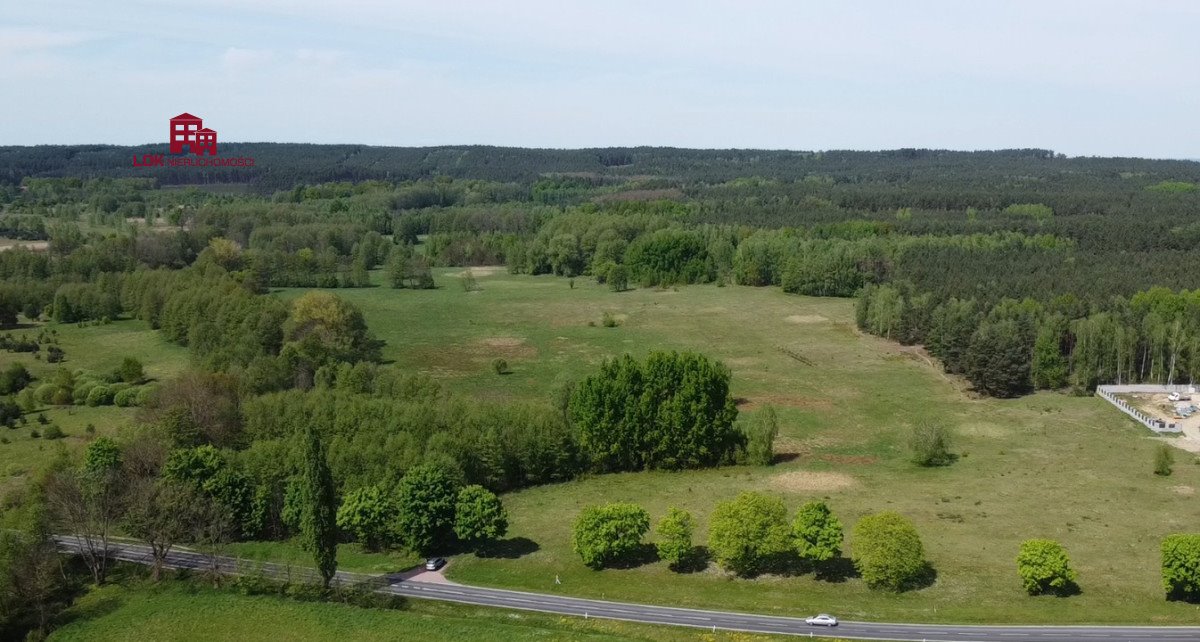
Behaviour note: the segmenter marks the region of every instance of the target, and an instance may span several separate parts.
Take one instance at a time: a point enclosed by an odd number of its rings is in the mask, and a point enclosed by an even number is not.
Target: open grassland
[[[116,368],[126,356],[135,357],[143,363],[147,377],[153,380],[164,380],[187,368],[187,349],[169,343],[142,321],[122,320],[110,324],[85,325],[42,323],[11,331],[14,336],[26,335],[33,337],[43,330],[56,332],[59,346],[65,351],[66,359],[58,364],[47,363],[44,359],[36,359],[29,353],[0,352],[0,370],[14,362],[22,362],[34,377],[33,387],[52,376],[59,367],[104,374]],[[79,449],[95,436],[115,435],[125,426],[132,422],[136,412],[135,408],[71,406],[43,408],[24,416],[25,424],[12,429],[0,428],[0,437],[7,438],[9,443],[0,443],[0,494],[20,483],[32,472],[40,468],[61,448]],[[39,414],[60,428],[66,436],[60,440],[33,438],[33,432],[44,433],[47,426],[37,421]],[[94,433],[87,433],[88,424],[94,427]]]
[[[459,581],[636,601],[796,614],[827,611],[849,618],[945,621],[1195,622],[1198,607],[1164,601],[1160,584],[1158,547],[1163,535],[1200,528],[1200,467],[1181,451],[1174,475],[1163,479],[1150,473],[1155,440],[1100,400],[1044,392],[1015,400],[974,399],[918,352],[854,331],[851,300],[794,297],[769,288],[693,286],[670,290],[635,290],[617,294],[580,277],[572,290],[564,278],[518,276],[475,270],[481,292],[463,292],[451,270],[437,273],[438,291],[401,291],[377,288],[337,292],[362,307],[372,330],[388,343],[384,354],[404,370],[427,372],[462,394],[493,400],[543,398],[554,384],[586,376],[605,356],[662,349],[694,349],[728,363],[743,413],[772,403],[781,413],[780,463],[770,468],[735,468],[679,473],[643,473],[602,476],[510,494],[510,558],[456,558],[448,573]],[[617,500],[638,502],[657,520],[672,505],[690,509],[700,520],[697,543],[704,543],[707,518],[715,503],[750,489],[778,494],[793,508],[812,498],[827,498],[849,530],[863,514],[895,509],[915,521],[938,576],[932,587],[896,596],[868,591],[857,578],[833,583],[807,576],[733,579],[714,569],[681,576],[657,562],[626,570],[589,571],[569,548],[571,522],[584,505]],[[1019,542],[1032,536],[1058,539],[1065,545],[1080,576],[1081,595],[1065,599],[1025,597],[1014,569]],[[909,463],[906,443],[909,426],[920,420],[941,421],[953,429],[959,460],[950,467],[923,470]],[[493,358],[506,358],[514,374],[497,376],[489,366]],[[621,321],[618,328],[601,327],[604,311]]]
[[[340,570],[372,574],[384,574],[407,570],[423,563],[424,559],[411,552],[400,550],[382,553],[365,552],[358,543],[340,543],[338,547],[337,559]],[[313,564],[313,555],[311,551],[303,549],[298,541],[289,540],[280,542],[266,541],[236,542],[227,546],[225,554],[255,561],[267,561],[279,564],[291,565],[297,568],[311,568]]]
[[[141,641],[180,642],[221,640],[315,642],[380,642],[394,640],[420,640],[424,642],[457,642],[466,640],[627,642],[631,641],[706,642],[748,642],[786,639],[774,636],[735,634],[577,618],[409,600],[403,610],[376,610],[333,604],[299,602],[275,597],[237,595],[194,586],[168,583],[161,586],[110,586],[90,592],[64,615],[70,622],[49,636],[55,642],[83,641],[94,642]]]

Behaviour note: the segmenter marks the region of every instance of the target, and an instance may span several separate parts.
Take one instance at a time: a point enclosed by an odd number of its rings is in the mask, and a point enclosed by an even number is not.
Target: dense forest
[[[1014,396],[1042,387],[1086,393],[1104,381],[1184,382],[1200,377],[1200,219],[1200,162],[1065,157],[1046,150],[834,152],[662,149],[535,150],[470,147],[404,149],[357,146],[222,144],[222,153],[257,157],[254,168],[133,168],[128,158],[154,149],[99,146],[0,148],[0,238],[27,244],[0,252],[0,349],[32,353],[52,364],[64,360],[52,334],[15,331],[19,322],[104,323],[120,318],[138,318],[192,354],[191,370],[171,381],[147,382],[133,358],[102,373],[61,368],[43,380],[15,370],[0,377],[0,419],[8,421],[51,405],[136,405],[140,429],[129,442],[98,448],[78,470],[63,462],[25,502],[62,499],[120,474],[123,486],[193,504],[214,503],[232,518],[216,539],[314,537],[316,497],[339,497],[338,536],[375,547],[404,546],[424,552],[450,541],[475,545],[503,528],[456,530],[455,500],[472,507],[506,490],[610,471],[707,467],[763,458],[761,439],[737,420],[727,368],[698,354],[655,353],[642,364],[627,357],[606,361],[594,376],[547,393],[543,404],[474,404],[426,377],[381,363],[380,346],[358,309],[335,294],[338,288],[368,287],[374,269],[392,289],[437,287],[431,267],[503,264],[510,272],[592,278],[614,290],[707,283],[733,287],[775,287],[798,295],[856,297],[859,328],[905,344],[921,344],[984,395]],[[288,302],[270,293],[277,287],[319,288]]]

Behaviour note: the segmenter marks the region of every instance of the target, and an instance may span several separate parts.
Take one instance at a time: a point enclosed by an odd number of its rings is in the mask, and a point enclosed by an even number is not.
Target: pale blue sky
[[[551,147],[650,145],[823,149],[1048,147],[1068,154],[1200,158],[1200,2],[1177,0],[1116,2],[1105,0],[712,1],[542,0],[526,2],[416,2],[373,0],[204,0],[199,2],[96,0],[0,0],[0,144],[165,142],[167,118],[185,110],[200,116],[226,140],[406,145],[481,144]]]

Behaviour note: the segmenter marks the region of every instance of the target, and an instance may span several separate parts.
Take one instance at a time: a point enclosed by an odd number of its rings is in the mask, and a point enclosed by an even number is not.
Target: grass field
[[[858,333],[852,323],[852,300],[794,297],[769,288],[692,286],[671,290],[641,289],[615,294],[587,279],[516,276],[493,270],[474,270],[482,291],[467,293],[459,287],[456,270],[438,270],[439,290],[415,291],[378,288],[336,291],[362,308],[374,333],[387,342],[383,356],[403,370],[431,374],[456,393],[482,400],[544,399],[555,385],[587,375],[605,356],[662,349],[693,349],[724,361],[733,370],[733,391],[744,414],[771,403],[780,411],[779,463],[774,467],[598,476],[506,495],[516,558],[457,558],[448,571],[458,581],[647,602],[794,614],[828,611],[845,618],[974,622],[1194,622],[1200,608],[1162,599],[1157,546],[1165,534],[1198,529],[1200,466],[1180,450],[1172,477],[1152,475],[1153,437],[1100,400],[1044,392],[1015,400],[977,399],[918,351]],[[863,514],[894,509],[915,521],[938,577],[931,587],[898,596],[871,592],[857,578],[834,584],[806,576],[733,579],[714,569],[677,575],[658,562],[627,570],[589,571],[570,550],[570,524],[583,505],[623,499],[641,504],[658,520],[672,504],[689,509],[700,519],[696,543],[704,543],[708,515],[715,503],[748,488],[778,494],[793,508],[812,498],[827,499],[849,530]],[[125,354],[140,356],[155,377],[186,367],[187,355],[134,321],[59,331],[74,367],[110,368]],[[1047,536],[1064,543],[1080,576],[1081,595],[1069,598],[1028,598],[1021,592],[1013,558],[1022,539]],[[923,419],[943,422],[953,430],[959,461],[944,469],[920,469],[909,463],[905,442],[910,425]],[[306,562],[289,544],[250,543],[235,551],[247,557]],[[342,566],[358,570],[392,569],[411,560],[349,551]],[[43,443],[5,451],[0,445],[0,464],[29,466],[50,447]],[[490,366],[494,358],[506,358],[514,373],[497,376]],[[94,422],[102,432],[122,418],[116,415]],[[619,320],[619,328],[601,327],[605,311]],[[76,409],[75,413],[112,412],[116,409]],[[302,290],[283,290],[278,296],[294,297]]]
[[[357,543],[343,543],[338,545],[338,569],[362,573],[381,574],[391,573],[411,569],[425,560],[410,552],[402,550],[385,553],[365,553]],[[260,561],[268,561],[281,564],[290,564],[297,567],[313,567],[314,563],[312,553],[301,548],[298,542],[292,541],[278,542],[256,541],[254,542],[237,542],[229,545],[226,554],[246,559]]]
[[[108,642],[129,641],[182,642],[219,640],[313,642],[380,642],[392,640],[420,640],[426,642],[457,642],[468,640],[625,642],[630,641],[703,642],[748,642],[786,639],[774,636],[747,635],[564,617],[412,600],[401,610],[374,610],[342,605],[298,602],[276,597],[245,596],[188,585],[166,583],[160,586],[111,586],[90,592],[65,614],[69,622],[49,637],[55,642]]]
[[[381,288],[337,291],[363,309],[372,330],[388,343],[384,355],[406,370],[427,372],[472,398],[503,400],[544,397],[554,384],[589,374],[604,356],[628,352],[639,355],[658,348],[699,350],[730,365],[742,411],[750,413],[766,402],[778,407],[782,423],[777,448],[783,461],[774,467],[602,476],[510,494],[505,498],[512,518],[510,533],[529,552],[518,559],[455,559],[448,573],[460,581],[618,599],[796,614],[825,610],[849,618],[945,621],[1195,622],[1197,607],[1163,600],[1159,577],[1157,548],[1163,535],[1198,527],[1200,468],[1182,451],[1174,475],[1163,479],[1150,473],[1155,440],[1100,400],[1044,392],[1016,400],[976,399],[920,353],[854,331],[851,300],[793,297],[772,289],[702,286],[614,293],[581,277],[571,289],[563,278],[512,276],[497,271],[475,270],[481,292],[464,293],[449,269],[437,272],[438,291],[398,291]],[[660,562],[629,570],[589,571],[569,549],[570,524],[581,507],[598,501],[627,500],[644,505],[656,520],[673,504],[689,509],[700,519],[699,544],[704,542],[707,516],[715,503],[750,488],[778,494],[793,508],[812,498],[828,499],[849,530],[863,514],[895,509],[915,521],[938,576],[932,587],[896,596],[869,591],[856,579],[830,584],[808,576],[732,579],[714,569],[680,576]],[[1067,599],[1027,597],[1021,592],[1014,561],[1020,541],[1034,537],[1051,537],[1065,544],[1080,575],[1081,595]],[[908,462],[905,443],[909,426],[920,420],[944,421],[955,432],[958,463],[942,469],[919,469]],[[497,356],[508,360],[514,374],[498,377],[489,366]],[[619,328],[600,327],[606,310],[620,320]]]
[[[187,349],[167,342],[144,322],[135,320],[122,320],[110,324],[81,326],[70,324],[45,323],[10,331],[15,337],[24,334],[34,337],[42,328],[55,330],[67,358],[60,364],[52,364],[26,353],[0,352],[0,369],[14,362],[22,362],[36,379],[47,379],[60,367],[97,373],[109,372],[118,366],[126,355],[141,360],[148,378],[159,380],[169,378],[188,366]],[[38,469],[61,447],[80,449],[92,436],[85,431],[88,424],[95,426],[94,436],[114,435],[133,420],[136,408],[67,406],[45,408],[26,415],[26,425],[11,430],[0,428],[0,436],[9,439],[9,444],[0,443],[0,494],[19,483],[32,470]],[[64,430],[66,438],[55,441],[31,437],[33,429],[42,432],[46,428],[34,419],[40,413]]]

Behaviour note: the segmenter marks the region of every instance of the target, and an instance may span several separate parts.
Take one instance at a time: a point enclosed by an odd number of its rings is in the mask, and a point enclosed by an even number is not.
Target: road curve
[[[730,631],[808,636],[825,635],[848,639],[926,642],[1200,642],[1200,627],[1078,626],[1010,626],[876,623],[843,621],[837,628],[828,629],[809,626],[800,618],[783,617],[624,603],[508,590],[402,579],[397,575],[383,576],[338,572],[337,581],[344,584],[366,586],[378,592],[408,597],[576,616]],[[296,569],[274,564],[251,564],[235,558],[210,556],[186,550],[174,550],[168,556],[166,566],[183,569],[207,569],[215,566],[224,573],[235,574],[253,571],[275,578],[309,579],[312,569]],[[112,557],[123,561],[146,564],[153,563],[149,546],[124,542],[109,542]],[[72,536],[55,536],[60,549],[63,553],[79,553],[81,541]]]

